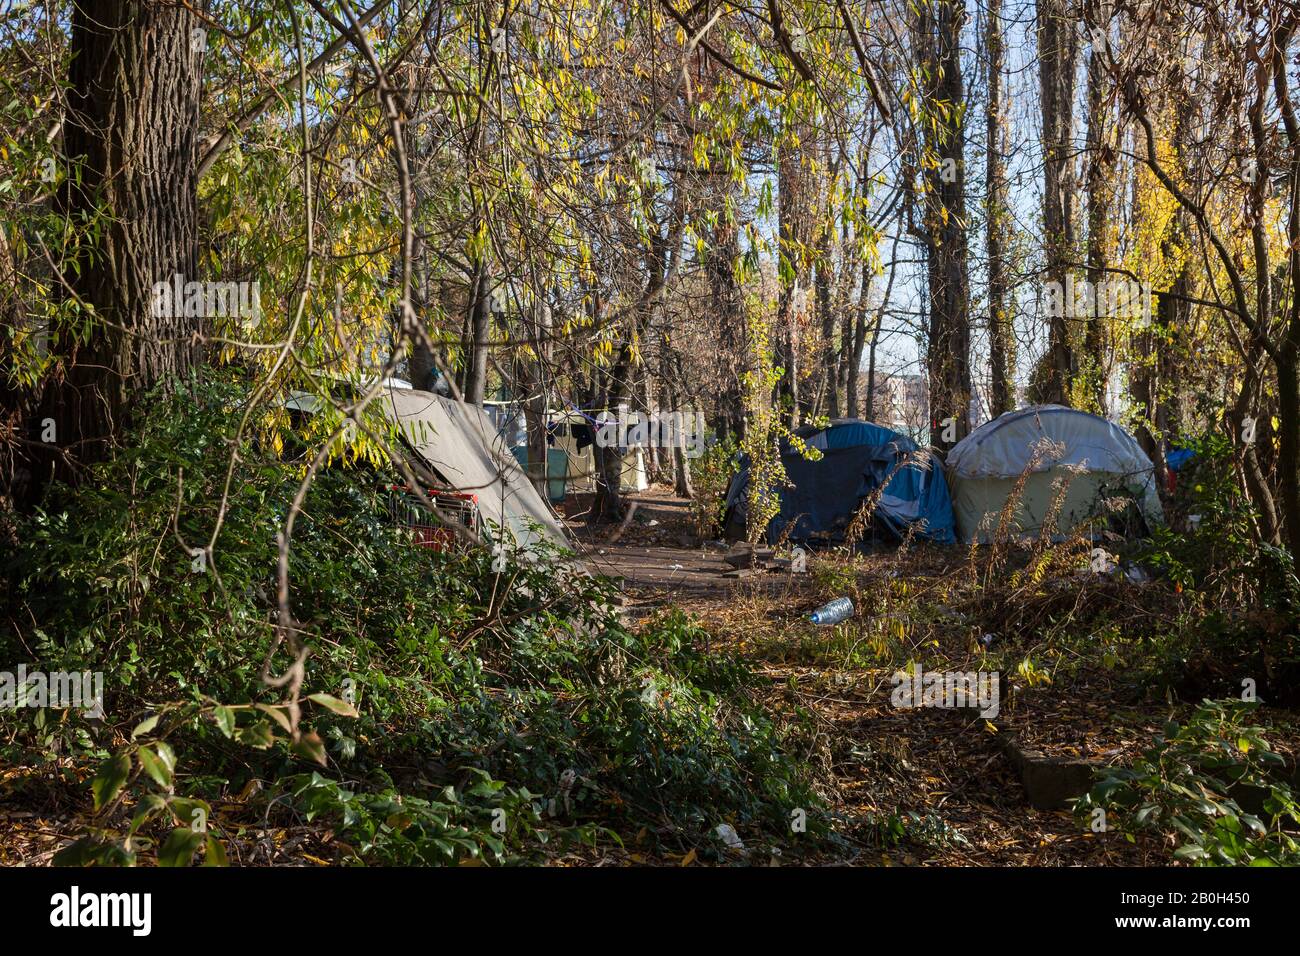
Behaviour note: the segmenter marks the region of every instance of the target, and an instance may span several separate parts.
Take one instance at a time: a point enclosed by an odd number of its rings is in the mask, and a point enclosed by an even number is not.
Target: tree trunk
[[[774,350],[776,364],[785,370],[773,390],[779,416],[784,417],[792,427],[798,424],[799,414],[798,321],[796,296],[800,287],[802,230],[804,178],[798,153],[790,149],[783,149],[778,164],[778,233],[779,237],[778,294]]]
[[[949,447],[968,433],[971,389],[969,362],[970,343],[968,262],[967,257],[963,130],[962,115],[965,97],[960,57],[960,34],[965,8],[952,0],[936,0],[919,8],[918,29],[927,96],[931,102],[946,105],[926,127],[930,147],[939,160],[939,167],[927,170],[925,225],[929,290],[929,332],[927,350],[931,412],[931,444],[937,448]]]
[[[1277,367],[1278,388],[1279,446],[1278,462],[1280,493],[1284,526],[1288,543],[1293,554],[1300,553],[1300,369],[1297,362],[1297,349],[1293,341],[1284,345]]]
[[[1015,408],[1015,337],[1008,302],[1009,295],[1005,263],[1004,234],[1011,225],[1005,157],[1006,145],[1005,103],[1002,94],[1002,74],[1004,66],[1004,42],[1000,20],[1001,0],[990,0],[987,13],[988,95],[986,118],[986,219],[988,286],[988,322],[990,346],[990,416],[995,417]]]
[[[1107,385],[1110,371],[1109,354],[1109,327],[1114,317],[1099,314],[1102,305],[1109,297],[1096,294],[1109,279],[1108,269],[1111,250],[1110,224],[1113,213],[1112,181],[1116,154],[1111,144],[1111,117],[1108,110],[1102,57],[1095,42],[1088,59],[1087,201],[1088,209],[1087,276],[1096,306],[1086,318],[1083,352],[1086,364],[1082,391],[1100,414],[1107,414]]]
[[[1057,283],[1064,290],[1075,243],[1074,233],[1075,180],[1070,152],[1073,128],[1074,82],[1078,47],[1073,18],[1067,17],[1066,0],[1037,0],[1038,40],[1044,180],[1044,207],[1045,281]],[[1059,315],[1052,315],[1049,330],[1048,374],[1042,397],[1046,403],[1068,404],[1068,386],[1074,367],[1069,303],[1064,303]]]
[[[694,494],[689,462],[684,445],[683,436],[679,434],[671,452],[674,492],[678,497],[693,498]],[[669,367],[670,363],[675,364],[677,373],[676,381],[684,381],[684,373],[679,356],[672,356],[665,341],[662,348],[663,379],[670,410],[688,414],[683,405],[681,391],[673,384],[674,378]]]
[[[721,392],[719,399],[721,432],[739,442],[744,430],[744,402],[741,388],[746,342],[745,324],[740,294],[733,269],[740,256],[737,227],[720,216],[714,234],[714,248],[707,260],[711,305],[720,324]]]
[[[524,397],[522,404],[525,417],[528,450],[529,476],[536,490],[547,501],[549,493],[549,446],[547,440],[547,416],[550,391],[547,380],[552,354],[551,336],[552,318],[549,306],[544,302],[534,304],[531,309],[520,315],[519,327],[526,338],[533,342],[535,358],[521,360],[518,376]]]
[[[1248,495],[1259,511],[1258,528],[1260,539],[1271,544],[1280,544],[1279,523],[1276,504],[1257,452],[1261,445],[1267,445],[1266,429],[1261,425],[1257,439],[1251,443],[1244,440],[1244,421],[1252,415],[1257,423],[1263,417],[1259,410],[1260,376],[1258,370],[1263,367],[1265,356],[1263,349],[1257,347],[1244,358],[1246,374],[1227,423],[1228,430],[1239,450],[1243,481]]]
[[[91,223],[62,275],[70,294],[96,312],[88,342],[63,334],[56,345],[60,365],[46,390],[40,416],[55,420],[58,446],[81,465],[107,457],[143,393],[191,369],[202,356],[197,339],[204,320],[171,302],[154,309],[153,284],[197,281],[197,161],[203,37],[197,17],[185,7],[133,0],[84,0],[73,5],[64,146],[67,164],[55,204],[71,224]],[[71,478],[69,471],[56,463],[54,474]]]
[[[832,249],[835,217],[831,208],[831,199],[838,179],[840,162],[837,156],[824,179],[825,215],[819,226],[815,280],[815,299],[822,330],[822,363],[825,412],[831,418],[838,418],[840,413],[840,400],[838,386],[838,356],[835,340],[836,323],[832,307]],[[814,413],[821,413],[823,408],[820,400]]]
[[[486,266],[481,263],[476,268],[475,284],[471,295],[469,321],[469,338],[463,392],[465,402],[481,406],[485,401],[492,313],[490,305],[491,281]]]

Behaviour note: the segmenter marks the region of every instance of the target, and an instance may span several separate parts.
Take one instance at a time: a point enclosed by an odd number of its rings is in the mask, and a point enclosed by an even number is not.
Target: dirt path
[[[689,611],[726,604],[739,593],[751,594],[756,588],[776,595],[790,586],[790,573],[771,573],[742,578],[730,578],[723,576],[734,569],[723,560],[732,547],[720,541],[698,542],[691,529],[690,501],[656,488],[627,498],[636,508],[632,518],[621,530],[602,525],[594,534],[580,516],[568,519],[567,526],[583,548],[583,559],[592,570],[624,581],[624,593],[631,606],[647,610],[680,606]]]

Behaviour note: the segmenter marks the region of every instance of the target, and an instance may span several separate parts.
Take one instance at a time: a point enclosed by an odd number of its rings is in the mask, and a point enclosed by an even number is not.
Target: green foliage
[[[816,461],[821,457],[820,451],[808,448],[784,421],[780,409],[773,405],[772,392],[787,370],[775,365],[774,354],[770,339],[770,323],[759,304],[751,300],[746,303],[747,333],[752,352],[753,368],[742,375],[743,397],[747,423],[740,447],[747,462],[746,514],[748,542],[755,543],[766,533],[770,523],[780,512],[781,502],[780,489],[789,483],[781,458],[781,446],[784,441],[806,458]]]
[[[0,738],[0,761],[33,767],[68,759],[99,767],[92,789],[97,826],[60,861],[130,863],[146,848],[178,861],[222,859],[229,827],[212,818],[201,841],[171,835],[195,807],[211,808],[255,779],[284,782],[268,813],[309,813],[337,830],[360,861],[393,863],[446,862],[472,857],[498,862],[543,855],[545,833],[583,842],[669,820],[683,839],[701,838],[721,820],[779,835],[787,833],[790,810],[817,806],[796,764],[782,750],[782,732],[748,698],[748,672],[735,659],[699,651],[708,636],[678,613],[633,632],[616,615],[612,583],[570,569],[546,551],[509,556],[502,574],[488,552],[442,553],[414,546],[407,531],[391,522],[383,489],[396,478],[364,467],[318,474],[296,526],[291,552],[290,601],[309,647],[298,722],[284,696],[261,679],[291,663],[274,639],[276,536],[302,474],[235,431],[245,393],[238,381],[224,380],[155,395],[126,449],[76,490],[58,486],[21,530],[19,547],[6,559],[0,655],[35,669],[104,672],[106,725],[95,727],[76,711],[35,711]],[[190,548],[206,546],[222,514],[210,561],[197,562]],[[239,451],[223,513],[220,507],[231,449]],[[507,813],[505,832],[492,829],[497,808]]]
[[[733,439],[728,438],[705,449],[702,455],[693,461],[691,474],[694,496],[691,502],[691,512],[696,534],[702,539],[712,538],[718,534],[725,515],[727,490],[737,469],[737,446]]]
[[[536,795],[524,789],[509,788],[482,771],[475,771],[474,782],[460,791],[449,785],[439,791],[436,799],[409,796],[390,786],[377,793],[360,793],[317,772],[295,775],[282,781],[280,789],[309,822],[319,818],[337,821],[340,836],[356,861],[385,865],[439,865],[468,860],[484,860],[501,863],[517,862],[522,858],[509,852],[508,844],[546,843],[552,838]],[[565,841],[592,844],[605,832],[590,824],[558,831]]]
[[[1173,858],[1201,865],[1300,865],[1300,808],[1289,784],[1282,779],[1283,758],[1271,749],[1260,728],[1245,723],[1257,705],[1234,700],[1205,701],[1184,724],[1170,723],[1133,767],[1108,768],[1092,791],[1076,803],[1076,814],[1090,821],[1098,808],[1105,810],[1108,828],[1121,830],[1131,841],[1137,832],[1148,831],[1166,835],[1178,844]]]
[[[934,849],[941,849],[956,845],[964,845],[969,842],[962,834],[939,816],[933,813],[922,815],[914,811],[885,814],[867,813],[867,834],[869,841],[875,845],[888,849],[907,843]]]
[[[1200,588],[1239,578],[1239,571],[1261,557],[1261,553],[1253,541],[1253,511],[1236,478],[1231,441],[1215,432],[1187,443],[1197,454],[1180,476],[1177,495],[1171,510],[1174,515],[1182,516],[1188,526],[1186,531],[1177,532],[1168,527],[1156,527],[1142,560],[1183,587]]]

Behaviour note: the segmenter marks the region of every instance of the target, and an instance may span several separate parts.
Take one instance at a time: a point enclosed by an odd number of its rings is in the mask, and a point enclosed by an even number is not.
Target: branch
[[[867,57],[860,35],[847,7],[845,0],[836,0],[843,22],[848,32],[873,101],[884,118],[892,119],[892,112],[884,98],[873,66]]]

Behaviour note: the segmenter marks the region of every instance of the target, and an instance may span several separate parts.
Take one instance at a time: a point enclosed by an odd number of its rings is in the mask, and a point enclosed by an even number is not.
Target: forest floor
[[[1195,599],[1166,583],[1086,574],[1073,553],[1054,564],[1011,561],[995,574],[964,548],[903,547],[850,556],[845,550],[814,551],[803,574],[781,569],[728,578],[730,545],[692,539],[689,504],[659,488],[632,497],[637,507],[624,526],[588,528],[577,512],[568,521],[588,568],[621,581],[625,617],[634,626],[680,610],[703,626],[708,653],[738,655],[757,678],[747,692],[788,732],[788,748],[807,768],[830,824],[830,837],[792,838],[783,853],[737,826],[746,848],[734,864],[1041,866],[1167,865],[1174,846],[1168,839],[1095,832],[1067,808],[1037,809],[1007,744],[1010,739],[1045,763],[1085,769],[1132,764],[1171,719],[1183,719],[1203,697],[1229,697],[1240,671],[1218,661],[1211,649],[1199,657],[1177,638]],[[279,826],[265,819],[257,793],[246,790],[215,807],[224,827],[247,827],[248,838],[230,843],[231,863],[325,865],[340,859],[331,829],[302,820]],[[52,780],[47,801],[0,808],[0,865],[44,865],[87,821]],[[998,712],[987,717],[954,708],[897,706],[892,698],[897,676],[913,663],[930,672],[986,672],[1000,675]],[[557,849],[548,861],[560,865],[691,864],[698,858],[666,819],[656,835],[622,833],[619,840]],[[1300,752],[1300,721],[1293,698],[1255,712],[1274,748],[1294,767]],[[835,627],[813,627],[807,613],[830,598],[852,596],[855,616]],[[36,772],[0,766],[0,792],[7,778]]]
[[[1045,580],[990,608],[982,587],[965,579],[965,549],[912,548],[906,555],[889,549],[851,560],[845,553],[815,554],[803,575],[781,570],[728,579],[727,544],[712,541],[690,547],[688,503],[658,488],[633,497],[638,511],[621,532],[593,534],[579,522],[570,523],[592,569],[620,579],[633,620],[679,608],[704,624],[721,650],[740,654],[763,680],[759,690],[769,711],[807,728],[800,738],[834,822],[836,850],[811,853],[809,861],[878,865],[1163,865],[1174,847],[1149,838],[1094,833],[1068,809],[1035,809],[1005,746],[1008,737],[1051,762],[1085,761],[1093,767],[1130,763],[1170,721],[1186,715],[1207,691],[1162,697],[1135,683],[1128,667],[1148,652],[1119,631],[1157,626],[1173,617],[1170,588],[1119,581]],[[895,675],[914,660],[931,669],[978,671],[1002,667],[1000,712],[991,720],[953,709],[897,707],[890,701]],[[1300,750],[1300,722],[1292,711],[1273,710],[1268,721],[1273,746],[1293,761]],[[850,592],[859,610],[846,625],[817,629],[806,619],[812,608]],[[991,619],[1005,625],[992,647],[1001,654],[987,657],[979,638]],[[1008,662],[1026,662],[1008,672]]]

